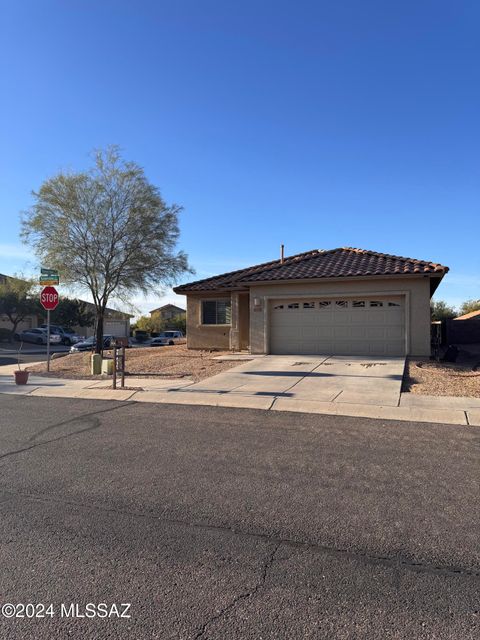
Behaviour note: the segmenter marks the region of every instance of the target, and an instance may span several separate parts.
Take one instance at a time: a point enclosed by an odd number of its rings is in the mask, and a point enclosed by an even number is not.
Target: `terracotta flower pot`
[[[29,372],[24,370],[19,370],[14,372],[15,377],[15,381],[17,385],[23,385],[28,383]]]

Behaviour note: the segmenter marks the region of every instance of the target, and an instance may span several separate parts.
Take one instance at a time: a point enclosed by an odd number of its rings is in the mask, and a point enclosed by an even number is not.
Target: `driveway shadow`
[[[186,393],[184,394],[193,393],[209,394],[220,395],[236,395],[243,396],[247,395],[275,397],[292,397],[296,394],[278,391],[266,392],[268,391],[255,391],[251,392],[247,390],[243,390],[235,388],[230,390],[187,388],[171,389],[168,393]]]
[[[343,374],[323,373],[313,372],[291,371],[245,371],[247,372],[240,372],[245,375],[255,375],[276,377],[274,376],[283,377],[308,377],[315,378],[313,377],[322,378],[343,378],[350,377],[363,379],[364,378],[377,378],[394,380],[398,381],[402,380],[403,376],[396,374],[384,374],[376,376],[374,375],[356,374],[349,374],[341,373]]]

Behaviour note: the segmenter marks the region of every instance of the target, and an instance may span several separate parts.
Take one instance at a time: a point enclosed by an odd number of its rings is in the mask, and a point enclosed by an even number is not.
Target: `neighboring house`
[[[467,344],[480,343],[480,309],[446,321],[446,342],[450,344]]]
[[[108,307],[105,310],[103,333],[106,335],[113,335],[116,337],[126,337],[130,336],[130,319],[134,316]],[[76,327],[75,329],[79,334],[87,336],[87,337],[95,334],[95,326],[93,325],[90,327]],[[85,302],[86,310],[95,314],[95,305],[90,302]]]
[[[470,312],[454,318],[455,321],[461,320],[462,321],[467,320],[475,322],[480,322],[480,310],[477,310]]]
[[[171,304],[167,304],[160,307],[150,311],[150,317],[158,319],[163,322],[167,322],[173,320],[179,319],[185,317],[186,310],[175,305]]]
[[[38,327],[38,322],[37,317],[34,313],[25,317],[17,326],[17,332],[30,329]],[[0,314],[0,328],[10,331],[12,330],[12,324],[8,317]],[[0,284],[5,284],[7,280],[18,280],[17,278],[10,276],[0,274]]]
[[[38,327],[37,317],[34,315],[29,315],[24,318],[17,326],[16,332]],[[11,332],[12,330],[12,324],[7,316],[0,315],[0,329],[5,329]]]
[[[430,299],[449,267],[429,262],[352,248],[339,248],[330,250],[315,250],[178,286],[173,291],[187,296],[187,344],[189,348],[248,350],[256,354],[270,353],[277,354],[412,355],[430,356]]]
[[[130,336],[130,320],[133,316],[129,314],[110,308],[105,309],[104,334],[110,334],[119,337]],[[27,329],[35,328],[45,321],[44,318],[39,318],[35,313],[25,317],[21,323],[17,326],[17,332]],[[94,325],[90,327],[74,327],[74,330],[81,335],[89,336],[94,334]],[[6,316],[0,316],[0,328],[4,328],[11,330],[12,325]],[[95,307],[93,303],[85,302],[88,311],[95,313]],[[13,277],[0,274],[0,284],[4,283],[7,279]]]

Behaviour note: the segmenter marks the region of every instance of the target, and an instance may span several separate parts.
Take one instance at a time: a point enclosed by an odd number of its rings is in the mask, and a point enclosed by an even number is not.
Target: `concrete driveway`
[[[273,401],[277,399],[287,398],[299,401],[315,401],[341,403],[366,404],[397,407],[399,403],[405,358],[400,357],[322,356],[275,356],[271,355],[253,359],[232,369],[182,389],[181,393],[227,394],[240,396],[271,397]]]

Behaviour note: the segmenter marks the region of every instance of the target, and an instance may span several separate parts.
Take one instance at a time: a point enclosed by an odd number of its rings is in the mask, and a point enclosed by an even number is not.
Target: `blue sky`
[[[18,213],[31,204],[30,192],[61,168],[86,168],[91,148],[118,143],[126,157],[140,163],[167,201],[183,204],[181,247],[186,250],[199,278],[275,258],[283,241],[288,255],[315,248],[353,246],[440,262],[452,268],[436,295],[456,304],[467,298],[480,298],[480,38],[480,4],[475,1],[339,1],[188,0],[184,1],[64,0],[0,0],[0,218],[0,273],[36,272],[35,261],[20,243]],[[136,300],[143,310],[159,305],[160,299]],[[167,291],[164,300],[175,301],[175,295]]]

